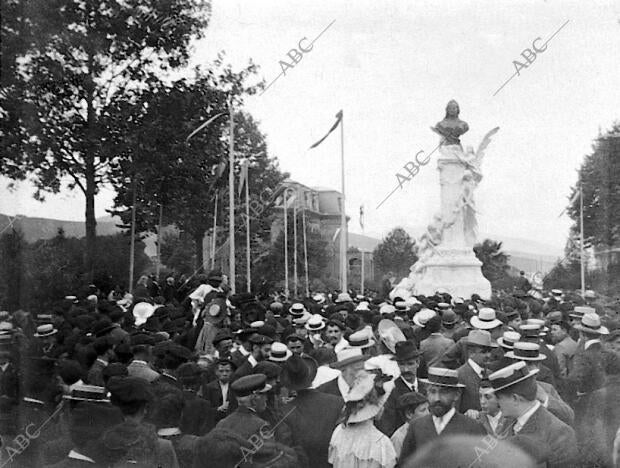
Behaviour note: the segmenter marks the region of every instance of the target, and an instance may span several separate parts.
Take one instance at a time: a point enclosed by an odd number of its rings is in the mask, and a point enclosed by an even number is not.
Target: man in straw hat
[[[530,370],[522,360],[503,368],[491,374],[489,380],[498,400],[503,415],[514,419],[508,430],[508,441],[525,436],[541,443],[550,449],[544,454],[544,459],[537,459],[538,464],[546,464],[549,468],[574,466],[577,458],[575,433],[571,427],[561,421],[544,408],[536,398],[537,389],[535,377],[538,371],[534,369]]]
[[[477,422],[457,412],[455,406],[465,385],[459,383],[457,371],[451,369],[435,367],[429,367],[428,372],[428,379],[419,379],[427,384],[427,397],[430,414],[414,421],[410,425],[402,447],[401,455],[399,459],[401,464],[417,449],[439,437],[458,434],[467,434],[485,436],[486,432],[483,426]]]
[[[326,468],[330,466],[327,460],[330,437],[337,423],[343,404],[343,400],[337,396],[321,392],[310,388],[317,371],[317,362],[309,356],[292,355],[282,366],[281,384],[290,391],[298,393],[295,400],[282,407],[282,414],[287,415],[286,422],[291,430],[292,438],[292,446],[299,446],[303,448],[309,461],[309,466],[321,468]]]
[[[547,409],[554,415],[567,424],[572,426],[574,422],[574,413],[572,409],[561,397],[555,388],[550,384],[546,382],[541,382],[537,380],[537,398],[543,405]],[[528,342],[518,341],[514,345],[512,350],[508,351],[504,356],[508,359],[524,361],[529,370],[540,370],[540,365],[542,361],[546,360],[546,356],[541,353],[539,344]],[[537,373],[536,377],[541,374]]]
[[[580,341],[583,342],[583,347],[578,348],[573,358],[572,367],[567,377],[567,382],[572,391],[575,392],[578,397],[589,393],[602,387],[605,380],[605,373],[603,366],[601,337],[609,334],[608,329],[601,325],[600,317],[595,313],[586,313],[582,318],[580,323],[573,327],[580,332]]]
[[[368,356],[363,354],[361,349],[353,348],[345,348],[337,354],[337,362],[330,364],[331,368],[341,371],[341,373],[338,377],[319,386],[317,390],[344,398],[348,392],[356,377],[364,368],[364,363],[368,360]]]

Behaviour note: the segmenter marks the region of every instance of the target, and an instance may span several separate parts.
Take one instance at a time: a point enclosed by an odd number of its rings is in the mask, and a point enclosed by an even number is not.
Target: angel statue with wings
[[[481,166],[485,151],[489,144],[493,135],[499,130],[498,126],[487,133],[475,153],[471,147],[468,147],[466,152],[462,155],[456,154],[466,167],[463,174],[461,186],[462,188],[461,196],[458,203],[457,210],[462,211],[463,217],[463,226],[466,243],[473,246],[476,240],[477,232],[477,221],[476,216],[477,212],[474,197],[474,191],[482,179],[482,175]]]

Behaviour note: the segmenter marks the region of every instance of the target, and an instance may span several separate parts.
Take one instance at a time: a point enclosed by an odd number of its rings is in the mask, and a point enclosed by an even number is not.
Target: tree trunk
[[[203,239],[206,231],[202,231],[194,235],[195,251],[196,261],[195,268],[198,273],[204,271],[203,245]]]
[[[94,155],[86,155],[85,158],[86,163],[85,168],[86,189],[85,193],[86,203],[85,217],[86,223],[86,253],[85,264],[89,279],[92,283],[94,274],[94,261],[96,245],[96,229],[95,206],[95,194],[96,184],[95,180]]]

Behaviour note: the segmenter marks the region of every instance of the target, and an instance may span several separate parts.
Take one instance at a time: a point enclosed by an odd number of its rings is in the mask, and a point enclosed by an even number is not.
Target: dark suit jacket
[[[246,439],[253,435],[261,437],[261,427],[264,434],[265,434],[272,430],[268,423],[259,417],[256,413],[249,409],[242,406],[221,421],[216,425],[216,429],[224,429],[229,430],[237,434]]]
[[[576,428],[580,445],[580,452],[584,466],[613,466],[611,457],[613,452],[613,444],[617,429],[620,425],[620,375],[609,375],[606,385],[587,396],[585,401],[582,405],[584,409],[584,414],[580,426]]]
[[[412,392],[400,376],[399,378],[394,381],[395,385],[384,406],[384,411],[381,417],[375,424],[379,430],[389,437],[391,437],[396,430],[406,422],[404,414],[398,407],[398,400],[403,394]],[[425,394],[425,389],[423,383],[418,380],[418,389],[419,393]]]
[[[217,408],[223,404],[224,402],[219,382],[217,380],[210,383],[203,387],[203,398],[208,401],[213,408]],[[233,411],[237,406],[236,398],[234,392],[231,387],[230,382],[229,385],[226,401],[228,401],[230,410],[229,413]]]
[[[100,386],[104,386],[103,376],[102,372],[106,365],[100,361],[96,360],[92,365],[88,372],[87,377],[87,383],[91,385]]]
[[[456,412],[439,436],[438,435],[431,415],[425,416],[411,422],[403,443],[399,464],[402,466],[407,458],[418,449],[427,443],[432,441],[439,437],[461,434],[486,436],[486,432],[483,426],[475,420]]]
[[[456,343],[453,340],[442,335],[434,335],[432,334],[420,343],[420,352],[429,366],[434,366],[436,360],[439,360],[445,351],[446,351]]]
[[[602,348],[600,343],[594,343],[586,349],[582,348],[578,348],[573,358],[572,368],[569,373],[567,379],[567,383],[572,392],[585,393],[590,393],[602,387],[605,380],[605,372],[603,368],[602,357]]]
[[[572,428],[561,421],[540,405],[538,410],[534,413],[519,432],[516,437],[526,436],[538,442],[547,449],[544,460],[537,460],[538,464],[546,463],[548,468],[562,468],[566,467],[577,466],[577,444],[575,434]],[[508,436],[509,441],[516,436]]]
[[[327,460],[328,456],[328,448],[332,433],[337,424],[344,403],[341,398],[312,389],[298,391],[296,399],[282,408],[282,412],[291,431],[292,439],[292,446],[299,446],[303,448],[308,458],[310,467],[326,468],[330,466]]]
[[[317,387],[317,390],[321,392],[326,393],[337,396],[341,398],[343,398],[343,396],[340,391],[338,385],[338,380],[339,379],[335,378]]]
[[[480,379],[468,362],[457,369],[459,382],[466,386],[462,390],[460,404],[457,409],[464,414],[467,410],[472,409],[479,411],[481,410],[479,393]]]

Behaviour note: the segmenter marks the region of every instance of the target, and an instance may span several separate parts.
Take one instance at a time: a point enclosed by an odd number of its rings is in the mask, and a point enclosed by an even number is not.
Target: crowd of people
[[[279,294],[258,298],[248,293],[232,294],[222,273],[213,271],[198,278],[198,284],[184,282],[181,289],[171,277],[160,288],[152,278],[142,277],[133,294],[100,291],[93,285],[81,296],[68,295],[46,313],[0,312],[0,466],[217,468],[246,467],[370,468],[375,467],[617,467],[620,448],[620,330],[617,305],[601,303],[594,292],[519,290],[484,300],[475,294],[463,299],[438,290],[434,296],[390,297],[383,293],[319,292],[291,300]]]

